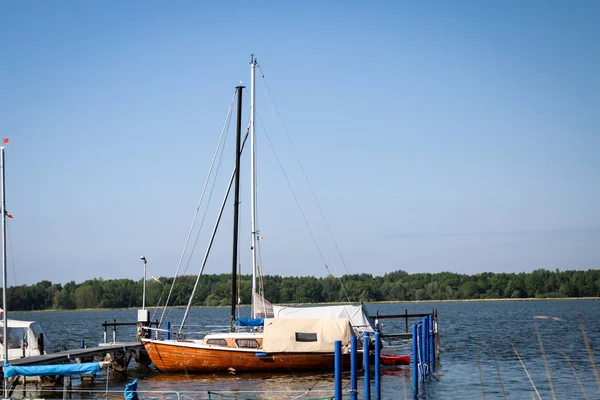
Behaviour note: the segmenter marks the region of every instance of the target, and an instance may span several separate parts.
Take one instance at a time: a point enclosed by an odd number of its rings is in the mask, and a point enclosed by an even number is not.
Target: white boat
[[[5,343],[8,345],[7,351],[8,359],[11,360],[26,357],[42,355],[53,351],[52,344],[45,334],[41,325],[35,321],[28,321],[11,319],[7,319],[7,340],[5,341],[3,335],[0,341],[1,361],[4,361],[5,357],[4,347]],[[0,327],[4,328],[4,322],[0,320]]]

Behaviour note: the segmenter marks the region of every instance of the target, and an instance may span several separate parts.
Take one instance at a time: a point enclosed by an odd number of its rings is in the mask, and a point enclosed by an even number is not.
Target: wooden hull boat
[[[339,340],[345,345],[342,355],[342,365],[349,369],[351,360],[348,346],[351,333],[351,328],[348,319],[324,319],[314,320],[272,319],[265,322],[265,332],[239,332],[207,334],[202,340],[170,340],[142,339],[143,343],[156,368],[163,372],[254,372],[277,371],[281,372],[323,370],[334,370],[335,356],[333,350],[333,341]],[[360,359],[356,362],[362,362],[362,353],[358,353]],[[298,337],[299,328],[304,328],[302,333]],[[314,341],[310,336],[314,330]]]
[[[275,317],[273,307],[267,305],[256,287],[256,249],[258,242],[254,219],[256,213],[254,192],[252,196],[252,249],[253,269],[252,296],[252,318],[240,318],[236,308],[239,298],[237,285],[239,216],[240,161],[242,150],[241,126],[242,112],[242,86],[236,87],[237,107],[236,141],[235,156],[236,165],[231,176],[203,262],[175,340],[141,339],[155,367],[164,372],[207,372],[228,371],[232,372],[299,371],[334,370],[335,362],[334,346],[337,341],[342,343],[342,361],[344,366],[350,367],[349,345],[352,337],[360,333],[359,328],[372,331],[372,327],[363,306],[358,306],[353,309],[342,306],[330,307],[328,312],[320,308],[296,309],[289,307],[280,307],[279,316]],[[234,203],[232,252],[230,332],[208,334],[203,339],[186,340],[183,328],[187,319],[199,280],[203,270],[232,186],[234,190]],[[249,129],[251,149],[254,145],[254,79],[256,60],[252,55],[251,68],[251,121]],[[254,173],[251,172],[251,189],[255,188]],[[256,153],[252,148],[251,157]],[[353,321],[360,317],[358,324]],[[252,158],[251,165],[256,165]],[[255,301],[260,296],[261,302]]]
[[[271,372],[276,371],[280,372],[303,371],[334,370],[334,353],[288,353],[284,352],[272,353],[264,353],[256,350],[236,349],[216,349],[212,347],[198,345],[191,341],[145,341],[144,346],[154,362],[155,367],[162,372]],[[345,370],[350,368],[350,353],[342,355],[342,360]]]

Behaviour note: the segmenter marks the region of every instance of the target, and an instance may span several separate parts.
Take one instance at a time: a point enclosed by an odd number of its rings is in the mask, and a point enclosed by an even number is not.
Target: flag
[[[153,280],[154,280],[159,283],[161,283],[159,279],[154,276],[151,276]]]
[[[5,210],[5,214],[7,217],[12,219],[13,217],[13,215],[9,213],[9,212]]]
[[[4,138],[3,140],[3,144],[9,144],[9,139],[8,138]]]

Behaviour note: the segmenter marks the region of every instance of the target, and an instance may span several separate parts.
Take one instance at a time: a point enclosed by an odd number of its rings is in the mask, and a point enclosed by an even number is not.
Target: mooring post
[[[335,352],[335,356],[334,360],[335,364],[334,371],[334,380],[335,396],[335,400],[342,400],[342,360],[341,341],[335,341],[334,346]]]
[[[413,366],[412,377],[414,395],[416,396],[418,393],[418,336],[418,332],[417,325],[413,323],[412,328],[412,362]]]
[[[116,319],[114,319],[113,322],[113,343],[116,343],[117,342],[116,337]]]
[[[358,343],[356,336],[352,335],[351,338],[351,381],[350,385],[351,391],[351,400],[357,400],[357,341]]]
[[[381,365],[380,360],[381,349],[380,334],[379,332],[375,332],[375,345],[374,364],[375,386],[375,400],[381,400],[381,374],[380,369]]]
[[[104,328],[104,343],[107,343],[107,322],[105,319]]]
[[[422,340],[421,344],[422,350],[423,375],[423,381],[425,378],[428,374],[428,349],[427,345],[428,325],[428,318],[424,317],[422,321]]]
[[[85,347],[85,341],[83,338],[81,341],[81,348],[84,349]]]
[[[418,341],[419,363],[419,378],[420,382],[424,382],[424,364],[425,364],[423,348],[423,325],[422,321],[421,321],[418,326]]]
[[[171,332],[171,324],[169,320],[167,323],[167,332],[166,337],[167,335],[167,340],[170,340]]]
[[[405,333],[408,333],[408,326],[409,328],[408,319],[408,311],[406,307],[405,309]]]
[[[431,371],[435,373],[435,350],[434,329],[434,325],[435,323],[433,318],[433,314],[431,314],[430,319],[430,332],[429,336],[430,346],[430,359]]]
[[[363,358],[364,380],[364,400],[370,400],[371,396],[370,395],[370,367],[369,360],[370,356],[369,351],[369,336],[368,332],[364,332],[363,339]]]

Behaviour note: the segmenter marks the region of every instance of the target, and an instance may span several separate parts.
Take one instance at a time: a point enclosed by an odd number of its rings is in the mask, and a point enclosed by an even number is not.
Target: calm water
[[[535,324],[538,324],[556,397],[566,399],[586,399],[578,380],[590,399],[600,399],[600,393],[582,334],[579,317],[583,318],[586,334],[596,362],[600,359],[600,301],[576,301],[474,302],[407,304],[379,304],[366,306],[373,315],[378,309],[381,314],[401,314],[407,307],[410,313],[425,313],[438,308],[441,343],[441,364],[428,383],[420,388],[419,399],[502,399],[502,386],[507,399],[529,399],[537,397],[524,369],[515,354],[512,345],[516,348],[542,399],[553,398],[543,359]],[[253,397],[281,399],[298,398],[322,398],[333,394],[332,376],[327,375],[319,376],[279,374],[275,375],[206,375],[160,374],[134,364],[127,379],[115,373],[101,376],[92,384],[74,381],[74,389],[83,391],[82,398],[101,398],[106,390],[122,392],[126,383],[138,378],[138,391],[142,398],[175,398],[174,391],[186,392],[187,398],[208,398],[206,392],[230,390],[242,392],[249,398]],[[101,325],[104,321],[136,321],[136,310],[121,311],[61,312],[10,314],[14,318],[40,321],[50,339],[56,344],[63,344],[70,348],[79,347],[83,339],[87,346],[94,346],[103,341],[103,331]],[[410,369],[405,366],[384,369],[382,381],[382,399],[413,398]],[[206,326],[224,324],[228,319],[228,308],[193,309],[188,323]],[[404,321],[384,320],[384,333],[404,331]],[[134,337],[133,328],[118,330],[117,341],[131,341]],[[178,323],[183,315],[183,310],[172,310],[166,319]],[[63,394],[44,392],[36,396],[59,398]],[[270,396],[252,394],[258,391],[270,391]],[[535,319],[534,316],[551,316],[559,319]],[[563,352],[568,356],[577,375],[575,376]],[[359,390],[361,394],[364,383],[359,379]],[[404,354],[411,350],[407,348],[398,350]]]

